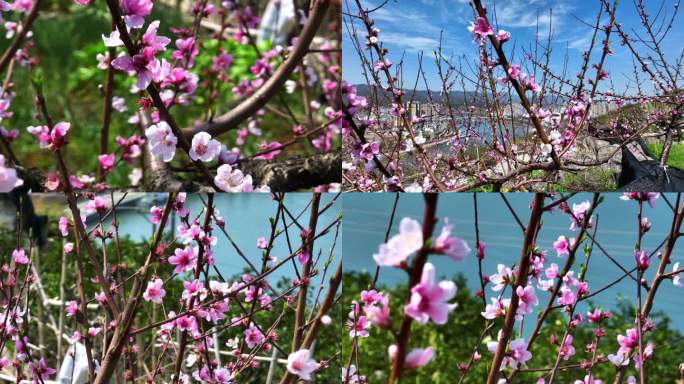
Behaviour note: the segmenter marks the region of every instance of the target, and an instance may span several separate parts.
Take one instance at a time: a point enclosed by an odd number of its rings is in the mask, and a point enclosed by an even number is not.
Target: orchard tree
[[[482,190],[552,190],[560,188],[584,190],[611,190],[615,188],[615,180],[589,186],[563,184],[571,175],[604,172],[623,157],[633,155],[639,160],[658,160],[648,185],[639,184],[626,175],[619,180],[629,190],[657,190],[678,191],[679,187],[669,176],[670,150],[678,140],[683,121],[682,52],[665,49],[664,39],[673,38],[680,6],[679,2],[658,1],[659,7],[648,7],[646,1],[624,2],[601,0],[587,2],[597,8],[594,20],[579,24],[590,38],[587,47],[577,58],[578,65],[574,68],[568,59],[575,51],[567,51],[560,65],[551,65],[552,60],[562,60],[554,53],[555,29],[553,13],[537,16],[535,37],[530,41],[524,41],[499,26],[496,1],[469,0],[473,21],[460,27],[463,36],[472,36],[473,50],[448,54],[442,46],[446,36],[439,35],[439,45],[432,53],[433,66],[422,52],[417,57],[417,67],[412,74],[404,68],[407,52],[393,52],[388,49],[381,23],[376,23],[374,15],[380,13],[391,14],[392,9],[387,1],[369,9],[362,0],[348,2],[344,19],[350,43],[344,51],[358,58],[365,94],[352,83],[343,85],[344,116],[344,184],[346,190],[428,192]],[[619,86],[609,71],[612,56],[618,48],[634,58],[633,70],[623,86]],[[630,29],[618,20],[618,9],[638,14],[640,24]],[[661,143],[658,156],[638,147],[645,139]],[[418,97],[418,88],[426,88],[424,101]],[[439,83],[439,89],[429,89],[433,78]],[[421,103],[431,104],[428,112],[419,109]]]

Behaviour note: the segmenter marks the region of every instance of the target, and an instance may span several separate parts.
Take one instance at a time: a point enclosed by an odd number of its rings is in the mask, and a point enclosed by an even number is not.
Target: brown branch
[[[310,188],[319,185],[340,182],[342,170],[341,161],[341,154],[338,150],[330,153],[318,154],[308,157],[294,157],[278,162],[270,162],[266,160],[251,160],[240,165],[243,173],[251,175],[255,186],[268,185],[272,191],[291,191]]]
[[[341,283],[342,277],[342,263],[340,262],[337,267],[336,272],[330,280],[330,284],[328,291],[316,316],[310,326],[302,344],[301,348],[306,349],[310,348],[316,337],[322,323],[321,318],[328,313],[335,301],[336,293]],[[286,372],[285,376],[281,379],[280,384],[290,384],[297,378],[289,372]]]
[[[311,272],[311,268],[313,261],[314,238],[319,215],[320,193],[314,193],[312,199],[310,210],[310,217],[308,231],[304,244],[302,244],[302,252],[307,252],[309,255],[309,259],[304,265],[302,272],[300,283],[300,288],[298,293],[297,306],[295,312],[295,319],[291,350],[293,352],[299,350],[303,335],[303,326],[305,322],[305,312],[309,282],[304,282],[304,279],[308,279]]]
[[[121,356],[124,345],[127,343],[129,330],[132,324],[139,305],[144,290],[144,286],[149,279],[150,271],[149,267],[156,255],[156,249],[161,239],[167,221],[175,200],[175,193],[168,194],[166,205],[155,236],[150,246],[150,250],[144,264],[136,275],[130,294],[130,298],[119,318],[118,324],[102,362],[101,366],[93,383],[94,384],[103,384],[108,383],[114,371]]]
[[[34,22],[37,18],[43,0],[36,0],[32,9],[25,19],[21,24],[21,28],[10,46],[5,51],[0,59],[0,72],[3,72],[14,56],[16,52],[24,41]]]
[[[183,330],[180,335],[179,348],[177,352],[174,369],[173,383],[180,383],[180,372],[182,367],[183,357],[187,342],[187,331]],[[209,234],[211,221],[214,208],[213,203],[214,193],[209,193],[207,199],[205,219],[202,228],[203,232]],[[194,273],[194,279],[198,280],[203,269],[203,258],[205,251],[205,247],[202,242],[198,242],[198,253]],[[193,296],[187,304],[188,311],[192,311],[198,296]],[[197,320],[201,322],[201,318]]]
[[[223,115],[211,121],[192,128],[186,128],[181,131],[186,138],[190,138],[199,132],[206,132],[215,137],[233,129],[253,115],[260,109],[281,89],[288,78],[297,67],[309,50],[309,46],[325,16],[326,11],[330,5],[330,0],[314,0],[307,24],[298,38],[297,44],[289,56],[270,78],[252,95]]]
[[[116,56],[116,47],[110,47],[107,52],[109,60],[107,71],[107,76],[104,93],[103,121],[100,138],[100,154],[107,154],[108,152],[109,130],[111,122],[111,118],[113,109],[112,102],[113,98],[114,80],[114,69],[111,62]],[[105,174],[99,166],[97,172],[99,181],[104,181]],[[113,20],[111,30],[116,30]]]
[[[91,262],[97,272],[97,277],[110,306],[115,315],[119,315],[119,309],[111,291],[109,281],[102,272],[103,268],[99,262],[95,250],[88,237],[88,234],[81,219],[80,211],[77,206],[76,195],[69,179],[70,174],[66,166],[62,153],[62,149],[56,149],[54,153],[62,180],[63,189],[67,199],[69,208],[72,214],[73,221],[78,235],[85,246]],[[41,89],[36,83],[34,86],[38,107],[50,131],[54,128],[53,120],[48,111],[47,104]]]
[[[535,114],[522,86],[518,80],[513,78],[509,73],[510,65],[503,49],[495,35],[490,35],[489,39],[497,55],[499,62],[519,97],[522,105],[529,114],[535,128],[536,133],[545,144],[548,144],[550,141],[546,132],[542,125],[541,121]],[[485,19],[489,25],[487,18],[486,11],[482,4],[481,0],[472,0],[479,16]],[[554,149],[551,154],[554,163],[559,167],[563,164]]]
[[[561,272],[559,272],[559,276],[565,276],[570,270],[574,264],[575,256],[581,244],[583,237],[586,235],[593,239],[593,238],[587,230],[592,216],[599,200],[600,194],[595,192],[590,209],[585,213],[585,218],[580,227],[580,231],[575,242],[571,247],[566,261]],[[543,311],[538,317],[534,327],[527,341],[527,349],[530,350],[539,333],[544,322],[551,311],[556,308],[553,304],[560,290],[562,283],[562,278],[559,278],[550,293],[551,294]],[[508,377],[508,381],[512,381],[519,371],[519,369],[515,369]],[[570,212],[572,219],[577,220],[574,214]],[[579,297],[577,301],[582,301]]]
[[[388,384],[393,384],[399,381],[402,375],[404,367],[404,362],[407,350],[409,336],[411,330],[412,318],[404,313],[400,326],[400,330],[396,338],[397,351],[388,380]],[[423,240],[427,244],[428,239],[432,238],[433,233],[436,222],[436,210],[438,194],[425,194],[425,208],[423,222]],[[429,245],[424,245],[417,253],[410,271],[410,275],[409,288],[415,286],[420,280],[424,266],[427,261],[430,249]],[[406,301],[410,300],[410,294]]]
[[[487,380],[487,384],[494,384],[497,380],[499,372],[511,334],[515,321],[516,314],[519,303],[519,298],[516,293],[516,288],[526,285],[527,281],[527,276],[530,263],[530,259],[529,255],[532,248],[535,235],[540,224],[543,211],[545,194],[537,193],[534,198],[532,210],[529,222],[525,232],[525,236],[520,258],[518,272],[515,283],[512,287],[512,295],[510,305],[507,311],[503,326],[501,331],[501,335],[498,340],[498,346],[494,356]]]
[[[654,301],[656,292],[660,284],[665,279],[665,270],[670,261],[670,256],[674,250],[675,244],[680,235],[680,230],[684,216],[684,206],[682,206],[677,213],[673,222],[666,246],[660,258],[660,262],[650,290],[648,292],[646,300],[641,310],[641,316],[644,318],[648,317],[652,308]]]

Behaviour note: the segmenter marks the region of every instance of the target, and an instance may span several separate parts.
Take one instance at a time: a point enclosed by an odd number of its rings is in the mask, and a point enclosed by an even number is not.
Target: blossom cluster
[[[162,313],[162,320],[154,323],[150,328],[153,343],[161,348],[161,356],[180,353],[184,361],[184,369],[179,372],[182,382],[234,384],[239,382],[240,373],[246,369],[255,368],[259,365],[253,358],[258,353],[270,353],[284,335],[278,326],[280,302],[286,305],[295,302],[292,292],[307,285],[315,270],[295,280],[290,287],[279,294],[264,277],[281,267],[290,259],[297,259],[301,265],[312,264],[304,245],[308,235],[308,230],[302,230],[302,247],[282,261],[272,253],[275,238],[280,235],[274,225],[271,236],[257,238],[256,248],[263,259],[262,269],[245,272],[233,281],[225,281],[222,275],[206,272],[217,268],[215,249],[219,243],[218,232],[226,233],[225,222],[218,208],[209,202],[198,212],[186,202],[187,195],[179,192],[165,207],[153,205],[149,211],[149,221],[163,229],[172,225],[168,217],[172,214],[176,216],[172,242],[161,241],[153,247],[150,262],[156,264],[140,290],[140,306],[151,306]],[[121,326],[116,319],[107,319],[84,310],[89,303],[97,303],[101,309],[114,312],[113,299],[118,302],[122,287],[115,274],[103,275],[97,286],[103,289],[90,298],[77,295],[66,299],[65,311],[73,331],[69,339],[71,344],[79,343],[89,345],[102,336],[102,332],[111,332]],[[74,241],[92,214],[97,221],[82,241],[103,242],[118,238],[118,226],[106,225],[112,212],[117,209],[117,201],[100,196],[85,195],[89,197],[79,218],[61,217],[58,222],[57,231],[64,239],[64,252],[70,257],[80,258],[82,254],[75,248]],[[285,369],[293,376],[306,381],[312,380],[316,371],[327,368],[327,361],[315,361],[311,348],[301,347],[288,354]],[[209,357],[207,350],[227,348],[230,360],[222,362]],[[221,345],[208,329],[223,329],[230,335],[225,345]],[[16,265],[25,265],[29,263],[28,253],[18,248],[13,254]],[[269,325],[256,313],[273,312],[277,322]],[[187,345],[187,357],[171,346]],[[329,325],[333,320],[326,315],[320,318],[321,326]],[[148,379],[153,382],[159,379],[161,372],[150,372]],[[114,272],[125,272],[127,266],[119,264]],[[128,348],[139,352],[140,346],[133,342]],[[148,270],[147,261],[140,271]]]
[[[100,4],[87,0],[74,0],[74,9],[101,7],[109,10],[114,18],[111,29],[101,35],[104,51],[96,55],[93,65],[106,73],[107,82],[99,85],[105,102],[99,153],[95,155],[97,168],[91,173],[84,169],[72,174],[63,174],[65,167],[45,173],[43,180],[30,180],[31,185],[41,184],[48,192],[69,187],[74,189],[103,190],[120,181],[120,168],[127,174],[131,186],[152,183],[145,171],[168,167],[180,146],[192,163],[184,162],[182,168],[194,166],[209,184],[219,190],[234,192],[267,191],[267,187],[258,185],[244,170],[244,162],[255,160],[272,161],[283,157],[287,148],[302,142],[314,149],[312,155],[335,151],[343,126],[339,102],[340,54],[328,35],[312,44],[310,36],[303,39],[295,35],[309,22],[306,15],[292,10],[294,20],[275,36],[266,36],[267,22],[254,12],[254,5],[225,1],[214,4],[193,3],[188,10],[196,21],[187,25],[165,25],[165,20],[153,20],[154,1],[150,0],[116,0]],[[37,99],[35,119],[24,131],[35,137],[39,148],[57,152],[56,156],[70,161],[72,151],[61,151],[71,141],[80,143],[85,122],[65,121],[53,123],[49,114],[52,95],[42,95]],[[39,52],[35,52],[32,29],[34,17],[22,17],[41,4],[33,0],[18,0],[13,2],[0,1],[0,12],[16,12],[4,23],[8,39],[15,38],[18,49],[8,48],[5,56],[13,58],[12,63],[30,69],[38,64]],[[220,123],[229,113],[220,114],[227,93],[241,105],[260,105],[248,116],[239,116],[236,123],[209,132],[205,127]],[[288,104],[269,109],[281,116],[287,114],[291,123],[291,139],[284,142],[280,125],[287,131],[289,122],[269,128],[262,121],[271,98],[278,98],[280,104],[305,103],[303,114]],[[0,124],[13,118],[14,85],[10,80],[17,71],[9,70],[5,88],[0,88]],[[0,168],[8,177],[0,185],[0,190],[8,191],[20,185],[14,182],[10,166],[25,164],[8,149],[4,156],[9,165]],[[298,54],[286,71],[278,71],[301,43],[316,49],[316,53]],[[6,146],[18,139],[21,130],[2,127],[0,131]],[[205,33],[204,18],[220,20],[220,33]],[[110,126],[118,130],[113,151],[108,145]],[[282,89],[262,91],[275,76]],[[120,96],[120,84],[128,85],[131,97]],[[178,121],[174,116],[173,109],[183,109],[191,113],[178,113]],[[131,127],[114,122],[124,116]],[[158,164],[143,156],[146,148]],[[37,91],[42,88],[42,79],[33,83]],[[323,184],[318,189],[326,190],[337,186]],[[130,102],[137,99],[137,107],[131,108]],[[65,161],[67,172],[72,165]]]
[[[454,260],[461,261],[471,251],[466,242],[459,237],[451,235],[452,226],[446,221],[439,236],[431,243],[426,243],[423,238],[423,228],[416,220],[406,217],[400,221],[399,232],[380,246],[379,252],[373,256],[378,266],[387,266],[407,269],[407,259],[416,252],[427,252],[439,255],[445,255]],[[436,281],[436,267],[428,261],[421,266],[419,282],[410,288],[410,295],[403,309],[403,314],[420,324],[431,322],[437,325],[446,324],[450,313],[457,309],[458,303],[451,303],[457,292],[456,284],[452,281]],[[382,329],[391,330],[393,326],[389,306],[389,296],[374,289],[361,291],[360,301],[353,300],[346,325],[351,338],[366,338],[370,336],[371,325]],[[410,370],[417,369],[429,363],[436,354],[431,346],[426,348],[414,348],[404,356],[404,369]],[[365,383],[365,376],[358,374],[355,364],[343,368],[342,379],[344,383]],[[393,344],[388,347],[388,355],[391,361],[396,360],[398,351],[397,345]]]
[[[568,220],[567,232],[548,244],[549,251],[534,239],[521,257],[524,262],[514,264],[498,263],[494,273],[480,275],[483,289],[475,294],[482,302],[481,316],[485,319],[481,343],[485,345],[497,365],[489,377],[502,384],[526,368],[535,355],[534,343],[539,344],[539,333],[550,311],[559,309],[562,327],[548,336],[557,363],[533,382],[543,384],[553,378],[563,361],[576,361],[584,350],[591,358],[580,360],[578,367],[584,373],[573,384],[599,384],[607,382],[597,378],[598,372],[591,367],[606,363],[615,365],[618,372],[623,372],[631,364],[638,373],[653,358],[657,345],[656,338],[647,339],[657,326],[646,312],[637,311],[634,323],[616,335],[617,351],[599,353],[599,345],[608,345],[606,338],[612,312],[587,300],[606,289],[592,288],[586,277],[589,259],[597,240],[590,234],[597,224],[596,209],[604,200],[597,196],[591,201],[570,202],[559,196],[549,196],[558,199],[540,210],[539,217],[545,212],[556,212]],[[402,330],[407,322],[415,322],[419,326],[442,326],[449,323],[451,317],[458,317],[457,303],[453,302],[457,286],[451,281],[436,281],[436,266],[426,259],[428,255],[447,255],[452,260],[462,260],[470,250],[466,242],[451,235],[451,226],[446,222],[439,236],[432,237],[418,221],[407,217],[400,220],[397,233],[387,238],[373,256],[378,267],[391,267],[407,271],[412,282],[399,312],[390,303],[390,295],[375,287],[379,276],[374,277],[372,286],[353,298],[346,325],[354,346],[378,332],[388,332],[396,338],[387,346],[390,363],[402,355],[404,372],[417,369],[429,363],[439,352],[439,344],[412,348],[412,342],[400,339],[406,335],[397,328],[397,318],[401,318]],[[639,203],[638,245],[652,226],[643,209],[648,204],[652,209],[661,197],[659,193],[626,192],[614,198]],[[633,278],[641,284],[647,284],[643,277],[654,255],[637,245],[632,266],[621,267],[627,276],[637,271]],[[342,370],[342,383],[363,383],[367,381],[359,366],[351,363]],[[655,280],[670,279],[674,287],[682,287],[680,263],[676,261],[667,271],[659,270]],[[480,346],[476,344],[469,360],[458,365],[463,378],[473,365],[482,359]],[[485,244],[478,239],[476,257],[480,264],[485,258]],[[525,321],[537,322],[531,335],[521,327]],[[585,345],[578,345],[579,336],[585,337],[588,329],[593,339]],[[576,271],[572,264],[583,254],[586,259]],[[401,377],[401,370],[396,377],[396,364],[392,364],[391,382]],[[580,311],[580,302],[589,303],[587,312]],[[636,383],[635,376],[626,377],[628,383]],[[414,281],[416,270],[420,277]],[[358,353],[358,346],[351,353]],[[603,253],[608,252],[599,245]]]

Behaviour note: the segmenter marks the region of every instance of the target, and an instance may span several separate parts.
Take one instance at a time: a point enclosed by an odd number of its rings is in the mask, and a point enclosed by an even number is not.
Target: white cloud
[[[554,33],[564,26],[564,21],[573,9],[572,5],[566,0],[508,0],[510,1],[496,3],[496,20],[501,27],[516,28],[531,28],[536,29],[538,25],[540,35],[544,36],[548,34],[550,25]],[[491,19],[494,14],[493,7],[489,8]]]
[[[580,52],[584,52],[588,50],[594,33],[594,31],[582,23],[571,31],[566,31],[563,38],[554,40],[554,43],[567,43],[568,48],[576,50]],[[600,44],[603,38],[603,32],[600,32],[596,39],[596,44]],[[604,25],[609,21],[605,18],[601,18],[599,25]],[[588,23],[594,23],[595,21],[587,22]]]
[[[388,32],[383,34],[384,42],[392,44],[396,46],[405,48],[409,52],[418,52],[423,51],[427,53],[437,50],[440,42],[436,39],[426,37],[401,33]]]
[[[380,8],[372,14],[372,18],[377,22],[382,23],[381,29],[383,28],[393,30],[397,29],[405,31],[409,30],[417,33],[419,32],[424,35],[431,34],[439,34],[440,28],[434,25],[434,21],[429,18],[427,14],[418,13],[407,8],[403,9],[396,9]]]
[[[582,52],[587,51],[591,42],[591,35],[584,35],[586,36],[581,36],[568,40],[568,47],[572,49],[575,49]]]
[[[381,8],[377,8],[378,1],[361,0],[362,6],[367,9],[374,9],[370,17],[376,22],[375,26],[380,29],[379,39],[383,44],[397,47],[408,52],[416,53],[422,51],[428,53],[437,50],[442,29],[440,19],[447,20],[442,25],[452,26],[461,24],[454,15],[459,15],[464,12],[454,12],[456,7],[462,7],[443,0],[428,0],[392,2]],[[442,48],[446,51],[450,51],[459,46],[459,39],[450,36],[448,32],[443,35]],[[359,33],[360,38],[365,37],[365,33]],[[366,30],[362,27],[357,31],[361,32]],[[470,0],[454,0],[460,2]],[[467,32],[464,26],[462,30]]]

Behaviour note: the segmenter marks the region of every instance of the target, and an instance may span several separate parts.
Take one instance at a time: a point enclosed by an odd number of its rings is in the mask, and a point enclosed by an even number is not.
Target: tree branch
[[[290,75],[297,67],[303,58],[309,51],[309,46],[325,16],[326,11],[330,5],[330,0],[315,0],[306,26],[298,37],[297,44],[289,56],[270,78],[252,95],[226,113],[211,122],[207,122],[192,128],[186,128],[182,130],[185,138],[192,138],[197,132],[206,132],[215,137],[236,128],[240,124],[253,115],[260,109],[281,89]]]
[[[36,0],[32,9],[26,18],[21,24],[21,28],[11,45],[7,48],[0,59],[0,72],[3,72],[14,56],[16,52],[24,41],[34,22],[37,18],[43,0]]]
[[[498,346],[494,356],[487,380],[487,384],[494,384],[496,383],[499,372],[511,334],[515,321],[516,314],[519,303],[519,298],[516,293],[516,288],[526,285],[527,281],[527,275],[530,263],[530,258],[529,256],[537,229],[540,224],[543,211],[545,194],[541,193],[536,193],[534,199],[533,206],[528,225],[525,232],[525,236],[520,258],[518,272],[515,283],[512,287],[512,293],[510,305],[506,312],[506,315],[500,338],[498,340]]]

